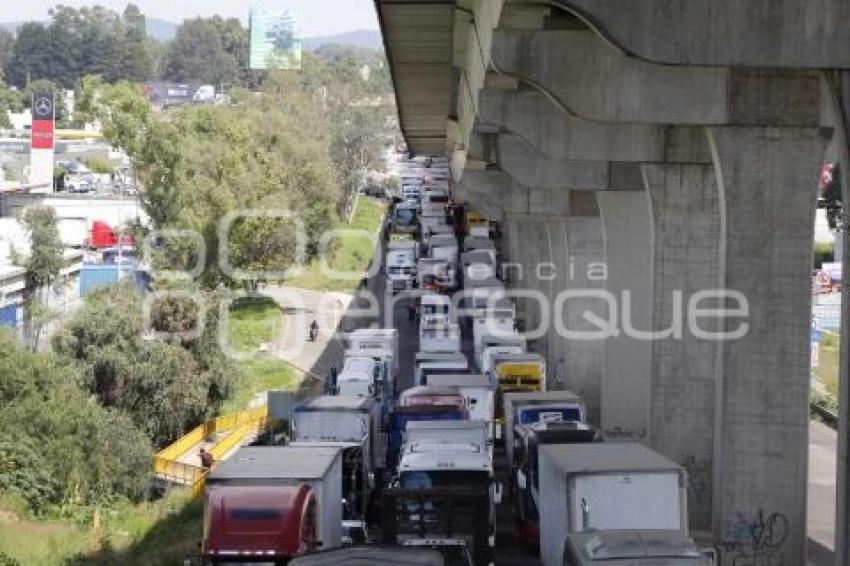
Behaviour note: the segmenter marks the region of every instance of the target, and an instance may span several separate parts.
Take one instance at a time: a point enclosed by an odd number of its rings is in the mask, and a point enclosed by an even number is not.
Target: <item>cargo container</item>
[[[342,509],[342,461],[340,448],[331,447],[298,447],[270,446],[266,447],[243,447],[228,459],[221,462],[207,477],[205,490],[208,501],[218,488],[295,486],[304,483],[310,486],[317,500],[318,538],[322,548],[337,548],[341,543]]]
[[[495,440],[495,384],[485,376],[480,374],[448,373],[438,373],[436,374],[427,374],[427,385],[433,387],[455,387],[463,397],[465,402],[469,420],[487,423],[489,441]]]
[[[293,442],[289,446],[334,447],[341,450],[342,464],[342,485],[343,519],[347,521],[365,520],[371,499],[372,491],[382,480],[385,466],[386,440],[380,429],[380,418],[374,400],[370,398],[339,395],[316,397],[297,407],[294,412]]]
[[[564,541],[569,534],[596,531],[639,530],[678,531],[687,534],[687,475],[682,467],[640,443],[603,443],[547,445],[539,449],[540,494],[544,494],[540,501],[540,552],[544,566],[563,566]]]

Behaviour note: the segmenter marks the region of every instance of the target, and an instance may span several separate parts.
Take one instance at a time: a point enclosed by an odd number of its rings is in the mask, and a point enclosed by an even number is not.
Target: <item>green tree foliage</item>
[[[153,76],[154,62],[151,41],[146,35],[144,17],[135,5],[129,3],[123,15],[99,6],[76,8],[59,5],[50,11],[50,21],[47,25],[30,22],[23,24],[18,31],[6,77],[10,83],[22,88],[32,80],[44,79],[52,81],[64,88],[73,88],[78,78],[87,75],[99,75],[109,82],[125,79],[135,81],[147,80]]]
[[[340,190],[340,212],[347,213],[353,204],[353,199],[368,170],[380,168],[384,143],[391,135],[393,126],[390,119],[393,114],[392,87],[386,63],[382,55],[376,51],[335,45],[321,47],[315,54],[306,53],[303,64],[306,86],[323,93],[323,104],[329,113],[335,117],[330,126],[330,152],[334,163]]]
[[[216,320],[211,321],[199,339],[184,343],[179,341],[167,342],[145,339],[141,297],[128,285],[121,285],[97,291],[87,300],[85,306],[53,337],[53,348],[57,353],[80,363],[83,370],[83,384],[106,406],[126,411],[135,423],[159,447],[214,415],[221,403],[230,393],[236,370],[213,349],[217,335]],[[154,303],[151,315],[152,325],[156,330],[188,330],[194,325],[196,314],[188,304]]]
[[[124,414],[104,408],[90,400],[88,394],[80,387],[81,377],[74,365],[53,355],[39,355],[24,351],[13,337],[0,330],[0,404],[5,408],[0,413],[0,491],[9,491],[23,497],[36,513],[53,506],[83,505],[108,501],[118,497],[138,499],[145,495],[149,484],[151,449],[149,441]]]
[[[236,18],[225,19],[218,16],[186,20],[178,28],[175,37],[168,46],[162,71],[163,78],[177,82],[188,82],[193,81],[216,85],[241,85],[245,76],[243,69],[247,66],[249,43],[249,33]]]
[[[52,284],[62,267],[63,261],[63,249],[57,226],[55,209],[44,206],[35,206],[27,208],[23,215],[22,220],[29,234],[30,244],[29,254],[23,262],[23,266],[26,270],[26,285],[28,289],[36,290]]]
[[[14,50],[15,37],[12,32],[4,28],[0,28],[0,80],[7,74]]]
[[[64,262],[62,245],[57,226],[55,210],[50,207],[36,206],[25,209],[22,219],[23,223],[29,234],[29,254],[21,255],[17,250],[13,250],[13,260],[25,269],[24,307],[25,333],[34,351],[38,348],[41,330],[51,316],[43,297],[44,293],[55,281],[60,272]]]
[[[308,239],[308,254],[315,254],[320,235],[335,224],[337,196],[334,169],[329,153],[329,124],[313,94],[306,91],[298,78],[291,76],[276,81],[265,96],[249,97],[225,106],[188,107],[172,111],[165,117],[153,113],[139,91],[126,83],[109,86],[95,79],[84,80],[81,108],[102,120],[105,136],[127,151],[144,188],[141,197],[146,210],[158,228],[192,229],[203,236],[208,249],[203,281],[209,289],[221,282],[231,282],[218,269],[219,229],[221,221],[230,213],[247,210],[286,210],[298,215],[303,223]],[[282,221],[271,218],[236,222],[228,250],[234,268],[246,270],[282,271],[281,266],[293,257],[283,239],[267,237]],[[256,288],[256,280],[247,284]],[[252,229],[241,228],[248,223]]]

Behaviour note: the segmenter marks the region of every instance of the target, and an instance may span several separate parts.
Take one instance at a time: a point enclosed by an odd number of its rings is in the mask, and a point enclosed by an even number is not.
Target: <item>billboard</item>
[[[280,69],[301,69],[301,39],[297,29],[295,18],[289,11],[256,11],[252,10],[250,18],[250,44],[249,67],[253,70]]]

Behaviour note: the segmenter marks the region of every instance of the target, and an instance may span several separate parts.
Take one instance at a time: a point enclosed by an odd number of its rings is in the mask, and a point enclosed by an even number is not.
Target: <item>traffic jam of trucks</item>
[[[387,219],[381,276],[394,307],[418,328],[418,352],[401,351],[398,328],[361,328],[347,332],[341,369],[320,395],[293,399],[285,433],[277,445],[243,447],[213,468],[206,481],[203,537],[200,544],[204,563],[377,564],[489,565],[499,563],[499,535],[514,533],[507,545],[522,546],[530,563],[548,566],[708,566],[716,563],[713,549],[695,544],[688,527],[687,473],[681,466],[637,441],[609,439],[589,421],[584,399],[573,392],[554,388],[546,360],[526,338],[500,272],[500,233],[497,224],[452,199],[446,158],[410,159]],[[401,367],[413,368],[402,376]]]

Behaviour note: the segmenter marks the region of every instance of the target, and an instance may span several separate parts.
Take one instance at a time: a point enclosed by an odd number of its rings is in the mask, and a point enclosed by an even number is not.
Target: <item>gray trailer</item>
[[[364,460],[369,466],[369,472],[373,473],[385,468],[386,441],[381,430],[381,415],[374,399],[367,397],[335,395],[325,395],[313,398],[295,408],[294,415],[293,440],[301,442],[334,442],[361,443],[366,436]]]
[[[677,531],[687,535],[687,476],[684,468],[640,443],[548,444],[539,448],[539,476],[541,499],[539,507],[540,523],[540,552],[544,566],[562,566],[565,541],[568,534],[596,531],[642,530],[653,531]]]
[[[371,546],[367,545],[321,552],[301,557],[289,562],[289,566],[371,566],[375,565],[398,566],[443,566],[445,562],[441,554],[436,550],[417,548],[408,548],[401,546]]]
[[[607,566],[714,566],[716,559],[713,549],[699,550],[691,538],[679,531],[638,531],[628,530],[574,534],[567,536],[563,553],[563,566],[593,566],[603,562]]]
[[[303,483],[310,485],[317,498],[320,542],[325,549],[336,548],[341,545],[342,505],[342,462],[340,449],[332,447],[317,447],[262,446],[240,448],[232,457],[222,462],[211,472],[206,481],[206,494],[221,486],[294,486]]]
[[[577,407],[582,415],[578,422],[586,423],[586,412],[585,405],[581,397],[570,391],[561,390],[559,391],[524,392],[504,392],[502,400],[505,425],[503,432],[507,462],[512,463],[514,459],[514,431],[515,425],[520,423],[515,422],[517,410],[521,407],[530,407],[534,406],[543,407],[550,405],[564,407],[570,406]]]

